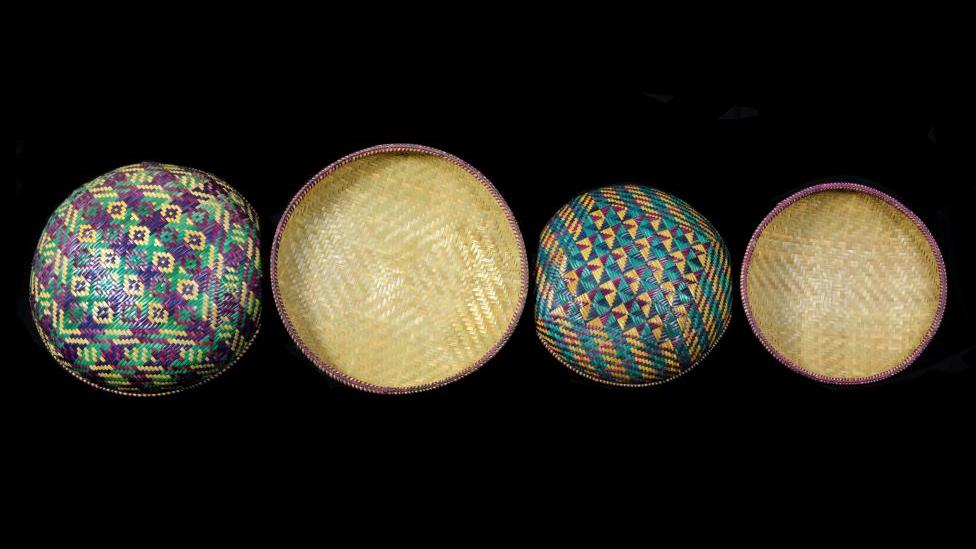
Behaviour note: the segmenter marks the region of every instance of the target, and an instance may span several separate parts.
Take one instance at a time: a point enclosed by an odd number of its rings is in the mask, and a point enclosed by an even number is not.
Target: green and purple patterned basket
[[[251,206],[231,187],[208,173],[166,164],[144,163],[118,168],[76,189],[52,214],[39,240],[30,275],[30,304],[36,327],[53,358],[74,376],[101,389],[125,395],[156,395],[178,392],[215,378],[241,357],[258,333],[261,308],[261,269],[258,218]]]
[[[580,195],[557,212],[541,233],[536,272],[537,294],[535,314],[538,334],[544,345],[560,362],[587,378],[614,385],[633,386],[655,385],[678,377],[703,359],[714,347],[728,325],[731,313],[732,285],[728,251],[715,228],[685,202],[666,193],[646,187],[628,184],[606,187]]]

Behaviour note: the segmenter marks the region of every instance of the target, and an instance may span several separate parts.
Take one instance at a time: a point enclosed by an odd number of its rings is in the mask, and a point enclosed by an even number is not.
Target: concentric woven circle
[[[362,390],[379,393],[410,393],[435,388],[469,374],[493,356],[509,336],[521,313],[527,291],[527,263],[523,242],[512,213],[493,185],[472,167],[448,153],[418,145],[394,144],[370,148],[342,158],[315,176],[291,201],[278,227],[272,249],[272,284],[276,303],[289,333],[308,358],[335,379]]]
[[[144,163],[118,168],[78,188],[53,213],[40,238],[31,271],[30,305],[38,331],[52,356],[75,377],[102,389],[125,395],[158,395],[181,391],[216,377],[242,356],[259,330],[261,302],[261,271],[258,218],[251,206],[222,180],[201,171],[166,164]]]
[[[677,378],[704,358],[714,347],[729,323],[731,307],[731,275],[728,251],[714,227],[684,201],[661,191],[636,185],[618,185],[587,192],[560,209],[542,231],[537,261],[536,326],[540,338],[548,350],[570,369],[593,380],[624,386],[647,386]]]
[[[741,276],[743,304],[752,329],[762,343],[780,362],[802,375],[827,383],[842,384],[868,383],[894,375],[912,363],[925,348],[940,324],[946,300],[946,278],[941,253],[933,237],[919,218],[893,198],[867,185],[845,182],[830,182],[809,187],[785,199],[764,219],[748,245]]]

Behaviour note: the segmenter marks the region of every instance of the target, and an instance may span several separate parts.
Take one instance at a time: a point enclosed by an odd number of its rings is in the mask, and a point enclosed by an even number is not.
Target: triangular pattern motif
[[[660,191],[635,185],[618,185],[583,194],[562,209],[543,230],[537,266],[537,329],[544,344],[565,364],[585,375],[607,382],[627,384],[648,384],[672,378],[693,365],[711,349],[729,322],[731,303],[731,274],[727,249],[713,226],[683,201]]]

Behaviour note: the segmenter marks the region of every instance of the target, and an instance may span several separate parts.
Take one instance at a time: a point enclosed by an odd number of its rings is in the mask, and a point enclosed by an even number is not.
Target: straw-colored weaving
[[[928,239],[916,223],[893,205],[873,195],[846,190],[830,190],[803,196],[775,215],[757,238],[750,263],[746,267],[747,305],[757,330],[775,352],[815,377],[845,379],[870,378],[897,368],[912,356],[933,326],[940,304],[940,267]]]
[[[506,338],[520,312],[526,292],[524,248],[507,208],[482,180],[450,158],[418,151],[374,153],[349,161],[317,181],[297,203],[281,230],[277,261],[277,283],[281,305],[297,341],[309,350],[321,367],[334,369],[344,381],[371,390],[419,390],[456,378],[486,360]]]

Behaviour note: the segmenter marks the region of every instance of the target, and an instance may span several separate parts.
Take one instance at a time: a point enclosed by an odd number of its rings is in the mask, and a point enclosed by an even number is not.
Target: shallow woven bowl
[[[873,188],[856,183],[834,182],[812,186],[785,199],[764,219],[748,245],[741,277],[742,300],[752,329],[765,347],[781,362],[800,374],[826,383],[845,384],[867,383],[885,378],[903,370],[917,358],[933,336],[941,320],[946,298],[946,276],[938,245],[920,219],[893,198]]]
[[[373,147],[342,158],[315,176],[291,201],[278,227],[272,249],[272,284],[277,306],[289,333],[309,359],[337,380],[363,390],[380,393],[408,393],[434,388],[468,375],[494,355],[514,329],[527,293],[527,264],[524,245],[512,213],[493,185],[475,169],[452,155],[428,147],[398,144]]]
[[[538,336],[550,352],[573,371],[595,381],[624,386],[647,386],[674,379],[694,367],[714,348],[730,321],[732,288],[728,250],[714,227],[684,201],[658,190],[634,185],[618,185],[584,193],[558,211],[541,233],[536,272],[537,287],[535,316]]]
[[[261,306],[261,271],[258,218],[249,204],[227,184],[206,172],[166,164],[144,163],[118,168],[76,189],[53,213],[40,238],[31,271],[30,304],[36,327],[51,355],[71,374],[96,387],[120,394],[147,396],[178,392],[215,378],[241,357],[258,332]]]

